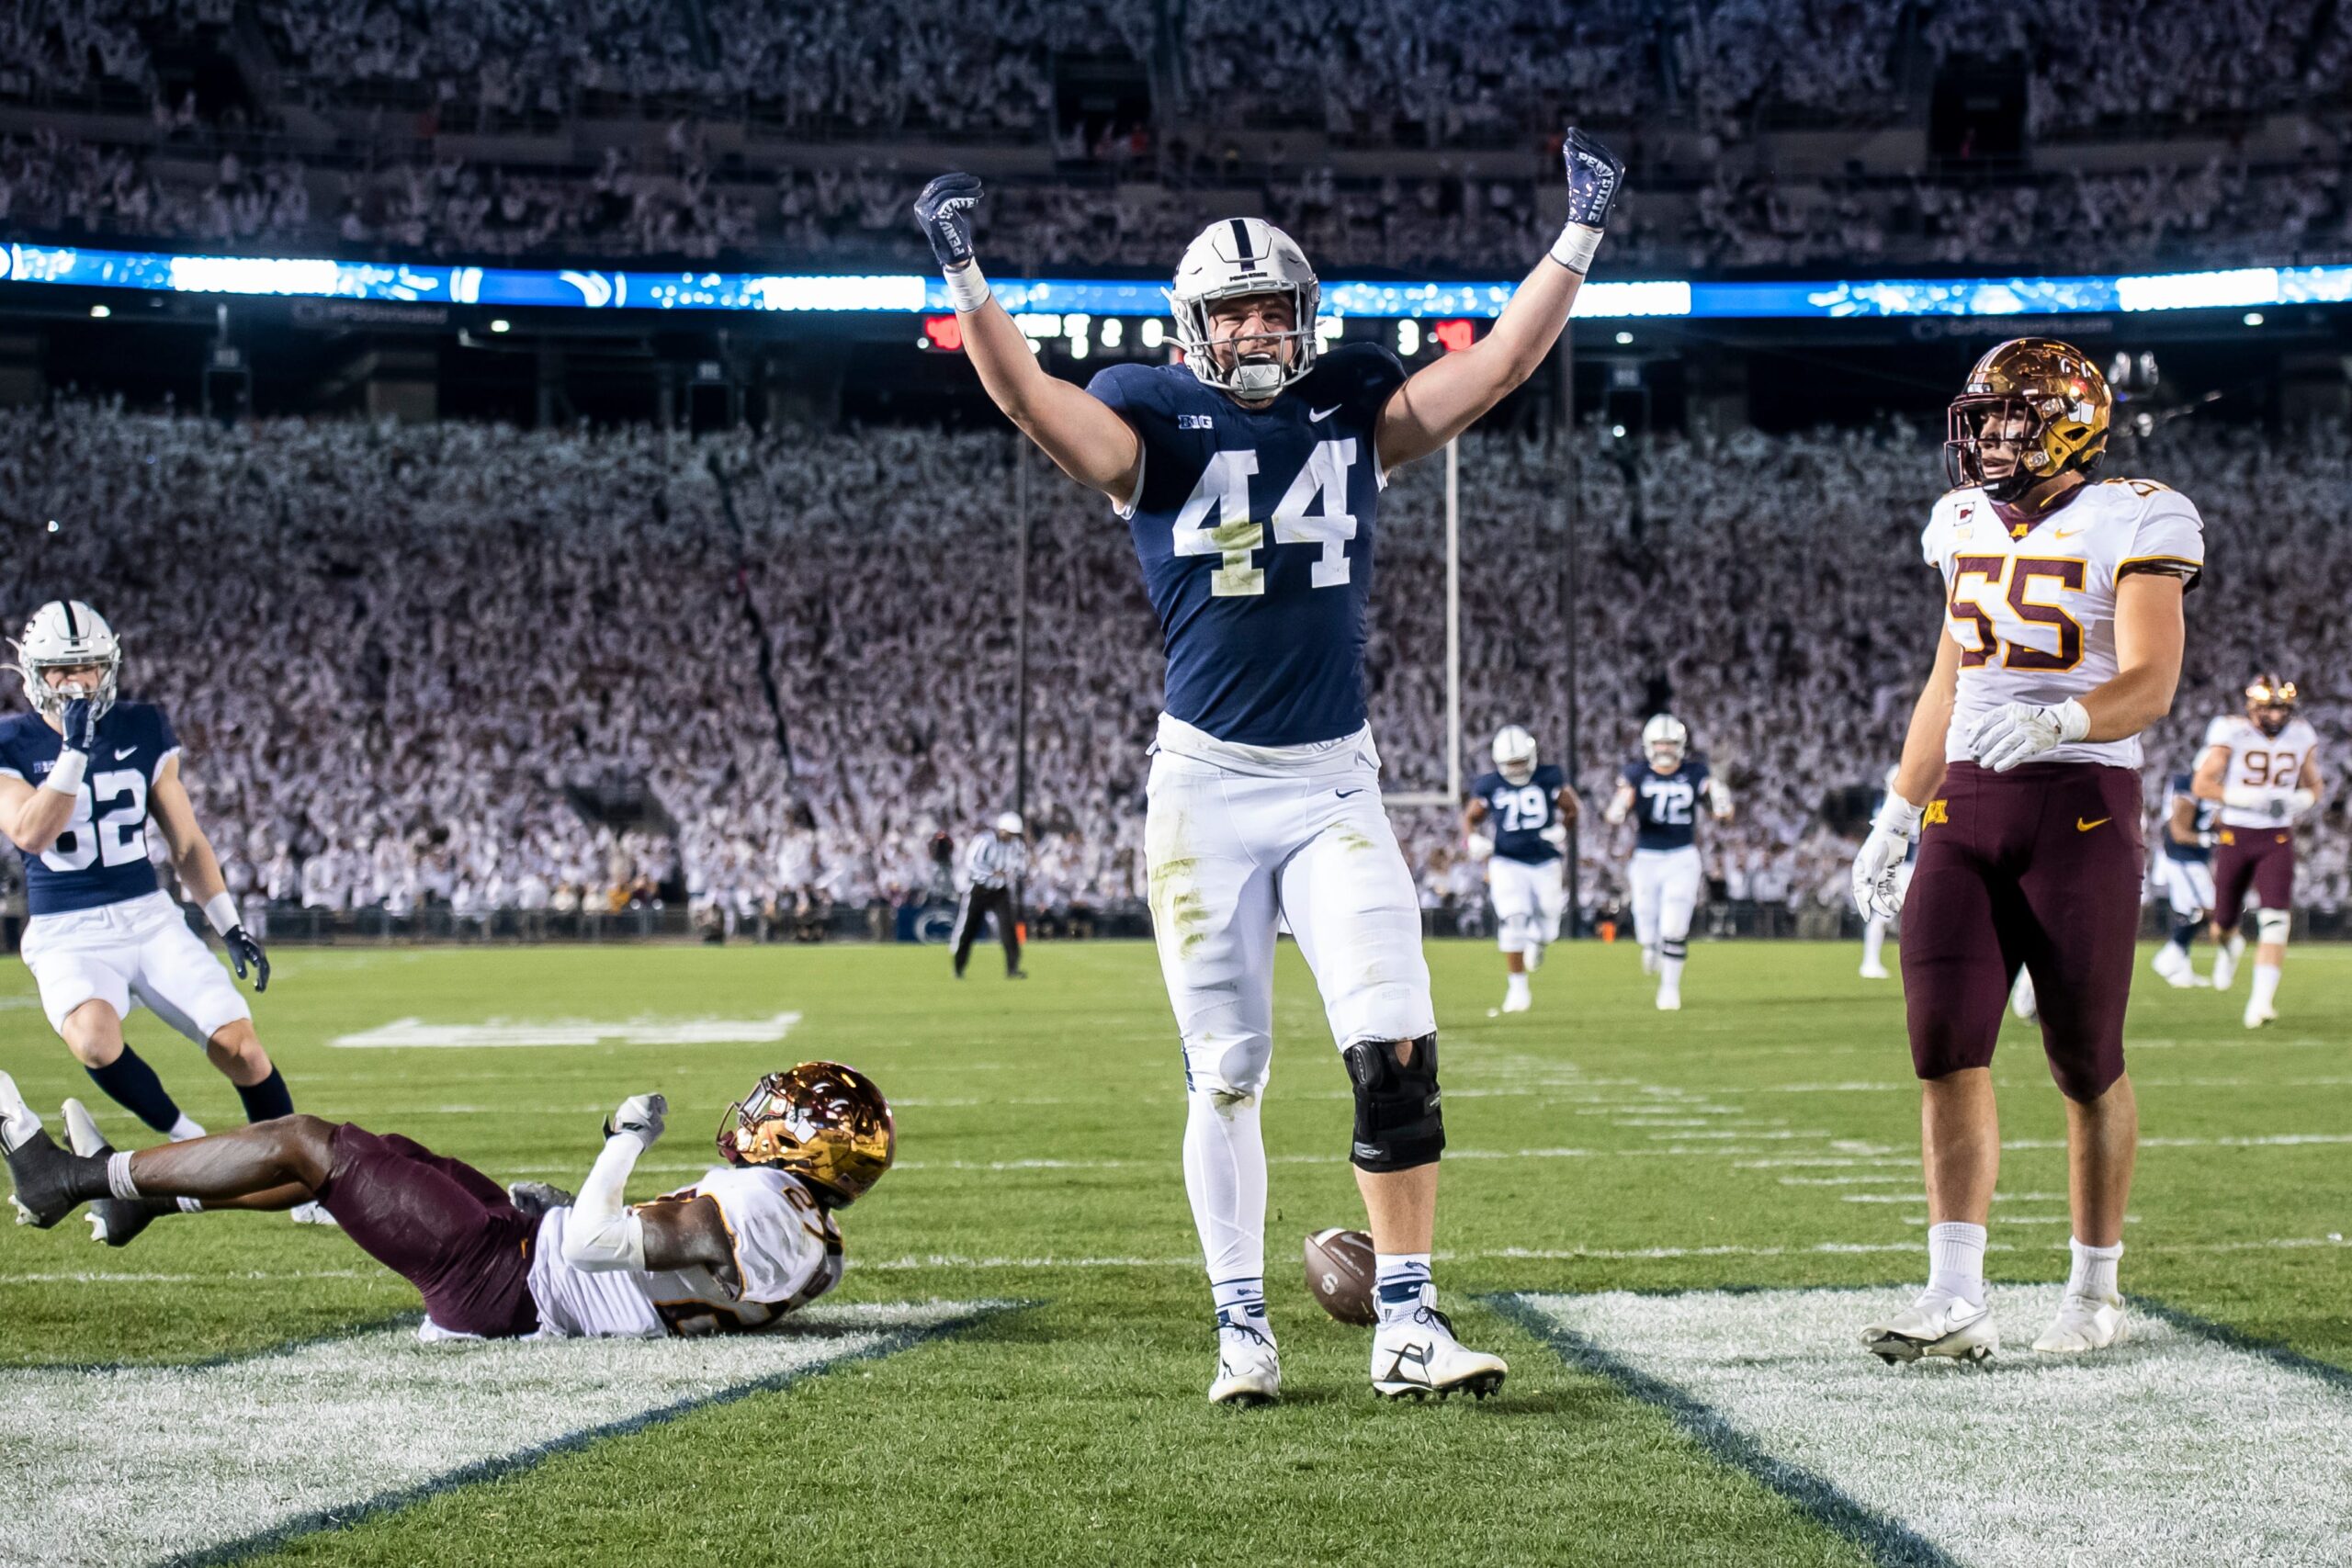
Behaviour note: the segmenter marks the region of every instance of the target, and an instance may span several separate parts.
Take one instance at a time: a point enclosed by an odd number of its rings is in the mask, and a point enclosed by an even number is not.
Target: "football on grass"
[[[1374,1300],[1376,1263],[1373,1241],[1366,1232],[1332,1227],[1307,1235],[1304,1247],[1306,1281],[1312,1296],[1332,1318],[1342,1323],[1369,1326],[1378,1321]]]

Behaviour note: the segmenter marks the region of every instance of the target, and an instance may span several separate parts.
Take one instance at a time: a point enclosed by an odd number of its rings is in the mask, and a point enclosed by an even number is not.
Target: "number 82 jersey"
[[[145,835],[152,785],[165,761],[180,749],[163,711],[147,704],[119,702],[102,716],[89,766],[66,827],[46,852],[23,852],[28,913],[36,918],[115,904],[153,893],[158,886]],[[0,720],[0,773],[40,787],[62,752],[62,736],[36,714],[18,714]]]
[[[1980,487],[1953,491],[1937,502],[1922,538],[1923,556],[1944,578],[1948,632],[1962,651],[1955,704],[1947,739],[1947,761],[1970,761],[1966,739],[1978,717],[2012,702],[2049,705],[2082,696],[2118,672],[2114,625],[2119,581],[2137,571],[2185,576],[2192,586],[2204,560],[2200,517],[2187,498],[2153,480],[2115,479],[2082,485],[2072,500],[2033,523],[1999,511]],[[2041,754],[2036,761],[2082,761],[2138,768],[2143,756],[2137,737],[2065,744]]]
[[[1206,386],[1182,366],[1114,365],[1097,375],[1087,389],[1136,430],[1144,461],[1136,494],[1123,507],[1166,648],[1165,710],[1222,741],[1264,747],[1310,744],[1351,735],[1366,724],[1363,662],[1376,506],[1385,481],[1374,441],[1388,397],[1406,380],[1402,363],[1376,344],[1346,344],[1321,356],[1308,374],[1262,406],[1247,406]]]

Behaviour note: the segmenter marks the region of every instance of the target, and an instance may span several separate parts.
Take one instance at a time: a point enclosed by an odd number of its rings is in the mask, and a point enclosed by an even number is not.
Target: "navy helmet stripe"
[[[73,602],[69,600],[61,602],[66,624],[66,629],[69,637],[78,639],[82,634],[74,617]]]
[[[1246,220],[1237,218],[1229,221],[1237,243],[1237,259],[1243,262],[1250,262],[1256,258]]]

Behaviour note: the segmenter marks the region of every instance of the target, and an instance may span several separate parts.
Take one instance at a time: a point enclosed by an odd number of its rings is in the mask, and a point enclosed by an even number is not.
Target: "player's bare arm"
[[[96,665],[44,669],[40,674],[51,689],[69,694],[50,723],[61,733],[61,750],[50,776],[39,786],[14,777],[0,778],[0,818],[12,842],[29,854],[50,851],[73,819],[94,747],[102,706],[84,694],[94,689],[98,672]]]
[[[1943,780],[1946,765],[1946,744],[1955,704],[1962,650],[1946,625],[1939,633],[1935,664],[1915,704],[1902,754],[1888,795],[1870,829],[1852,868],[1852,886],[1857,906],[1867,919],[1891,921],[1900,911],[1904,895],[1899,871],[1923,826],[1926,804]]]
[[[1580,797],[1572,786],[1563,786],[1555,795],[1555,806],[1558,811],[1561,824],[1565,827],[1574,827],[1580,818],[1582,807]]]
[[[216,852],[199,825],[181,774],[179,756],[171,754],[163,761],[150,787],[150,811],[164,838],[181,883],[204,910],[209,922],[222,940],[239,978],[254,977],[255,992],[266,990],[271,964],[261,944],[243,926],[219,864]]]
[[[1595,140],[1571,128],[1563,145],[1570,194],[1568,224],[1545,258],[1523,279],[1489,334],[1464,350],[1448,355],[1412,376],[1388,400],[1376,428],[1380,463],[1389,471],[1439,450],[1526,380],[1553,351],[1589,265],[1623,176],[1623,164]]]
[[[1603,815],[1604,823],[1612,828],[1621,826],[1626,819],[1634,803],[1634,791],[1631,784],[1620,781]]]
[[[2119,670],[2117,675],[2079,700],[2090,717],[2086,739],[2094,742],[2126,739],[2138,734],[2170,713],[2181,669],[2185,638],[2184,579],[2169,573],[2138,572],[2124,576],[2116,585],[2115,635]]]
[[[56,790],[39,788],[15,777],[0,777],[0,820],[11,842],[27,852],[39,853],[49,851],[72,817],[74,796]]]
[[[1140,477],[1143,446],[1128,423],[1088,392],[1046,372],[1014,322],[989,291],[972,251],[970,211],[983,192],[977,176],[952,173],[930,182],[914,206],[917,217],[944,271],[956,303],[966,351],[993,402],[1069,476],[1124,505],[1133,498]]]
[[[2199,808],[2194,796],[2180,796],[2174,799],[2166,824],[2167,835],[2174,843],[2193,846],[2199,842],[2196,823]]]
[[[2222,803],[2226,793],[2225,780],[2233,752],[2229,747],[2217,744],[2207,748],[2199,756],[2192,778],[2192,796],[2197,799]]]
[[[2325,790],[2324,779],[2314,753],[2307,753],[2302,762],[2292,804],[2295,816],[2299,820],[2313,810]]]

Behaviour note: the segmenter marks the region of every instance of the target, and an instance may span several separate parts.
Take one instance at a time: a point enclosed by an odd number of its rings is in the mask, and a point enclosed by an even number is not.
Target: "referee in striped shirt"
[[[1025,859],[1023,819],[1017,813],[1006,812],[994,820],[993,829],[976,835],[967,846],[962,861],[966,885],[954,931],[954,972],[961,980],[985,916],[994,913],[1005,954],[1008,979],[1021,979],[1019,915],[1014,889]]]

